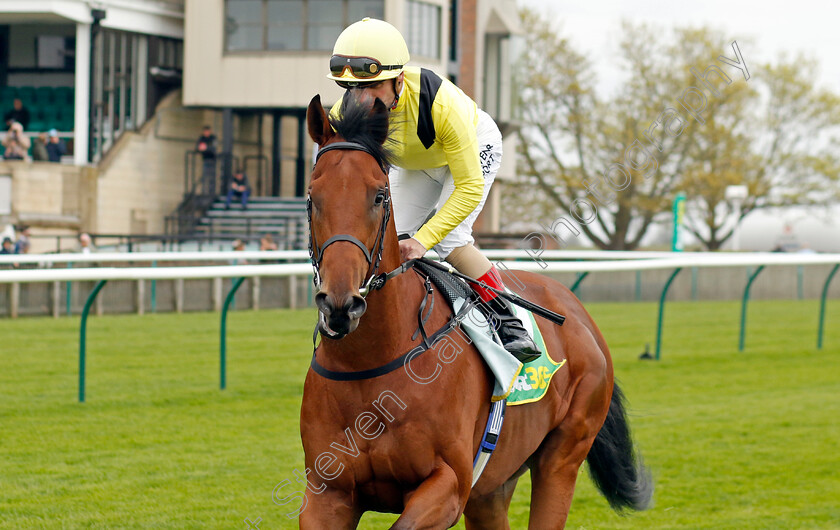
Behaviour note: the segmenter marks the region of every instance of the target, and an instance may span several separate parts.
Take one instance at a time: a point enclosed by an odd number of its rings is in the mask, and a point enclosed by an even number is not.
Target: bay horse
[[[401,514],[391,529],[450,528],[464,515],[467,529],[509,529],[507,513],[518,478],[529,469],[532,481],[529,528],[542,530],[565,527],[580,464],[587,458],[593,480],[614,509],[645,509],[652,499],[652,481],[633,447],[619,388],[614,384],[612,362],[605,339],[578,299],[562,284],[534,273],[517,272],[514,277],[526,287],[521,295],[568,318],[562,327],[536,316],[549,356],[568,362],[553,376],[544,399],[531,404],[508,407],[496,450],[477,483],[472,486],[473,460],[483,435],[491,404],[492,375],[463,332],[446,335],[459,353],[424,352],[403,366],[399,358],[423,342],[416,334],[419,308],[430,294],[422,278],[411,270],[400,274],[401,259],[391,207],[387,169],[388,110],[381,101],[363,103],[345,95],[342,118],[330,120],[316,95],[307,109],[308,132],[320,148],[311,177],[309,196],[311,253],[319,290],[316,296],[321,338],[305,380],[300,425],[306,468],[306,489],[298,519],[301,529],[355,529],[365,510]],[[448,305],[438,296],[439,302],[426,307],[428,330],[444,329],[452,316]],[[381,271],[395,272],[378,290],[371,289],[371,280]]]

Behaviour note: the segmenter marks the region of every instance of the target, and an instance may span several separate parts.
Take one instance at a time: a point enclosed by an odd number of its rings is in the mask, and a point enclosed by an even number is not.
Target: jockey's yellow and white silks
[[[454,249],[472,242],[472,225],[483,205],[501,161],[501,134],[492,119],[455,85],[428,70],[410,66],[405,68],[405,82],[396,107],[391,113],[392,134],[389,146],[395,156],[396,167],[390,173],[397,232],[410,234],[427,249],[435,248],[444,258]],[[338,115],[341,101],[332,108],[332,115]],[[422,223],[434,209],[436,214],[426,223]]]
[[[428,248],[433,248],[444,260],[455,249],[474,242],[472,231],[473,224],[482,210],[501,163],[502,153],[502,138],[497,126],[489,115],[479,110],[479,123],[477,129],[477,136],[480,148],[479,154],[481,174],[484,183],[481,197],[477,206],[437,243],[430,247],[422,240],[422,232],[433,224],[444,211],[444,207],[459,192],[449,166],[423,170],[410,170],[397,167],[391,170],[389,177],[393,199],[395,223],[398,234],[406,233],[412,235]],[[428,223],[424,224],[434,210],[438,212]]]

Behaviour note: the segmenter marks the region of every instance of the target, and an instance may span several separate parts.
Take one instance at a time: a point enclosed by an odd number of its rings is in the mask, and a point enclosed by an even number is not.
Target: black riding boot
[[[541,353],[534,342],[528,334],[521,321],[514,313],[513,304],[499,296],[489,301],[478,304],[489,321],[493,323],[505,349],[509,352],[518,360],[524,364],[538,359]]]

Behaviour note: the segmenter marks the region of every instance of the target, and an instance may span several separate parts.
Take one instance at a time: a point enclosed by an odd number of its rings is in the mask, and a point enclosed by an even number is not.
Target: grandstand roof
[[[94,7],[105,10],[106,16],[101,22],[102,26],[108,28],[183,39],[184,0],[99,0]],[[87,0],[28,0],[24,2],[17,0],[0,0],[0,23],[30,23],[34,22],[55,23],[71,21],[79,23],[93,23],[91,11],[93,7]]]

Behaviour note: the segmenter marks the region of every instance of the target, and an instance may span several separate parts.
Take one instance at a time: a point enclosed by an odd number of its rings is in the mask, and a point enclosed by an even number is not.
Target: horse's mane
[[[329,120],[336,133],[347,141],[362,144],[373,155],[379,165],[383,167],[390,165],[392,158],[392,151],[386,146],[390,143],[389,132],[388,110],[380,113],[373,111],[371,104],[360,100],[353,95],[353,91],[348,90],[343,98],[339,117],[330,116]]]

